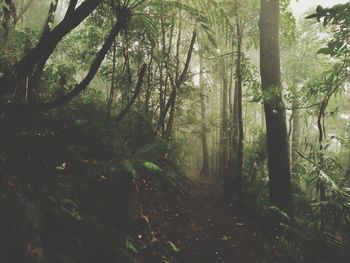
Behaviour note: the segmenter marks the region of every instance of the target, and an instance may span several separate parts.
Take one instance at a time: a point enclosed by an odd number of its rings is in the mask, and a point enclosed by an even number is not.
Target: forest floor
[[[149,220],[154,235],[151,241],[144,244],[141,258],[141,262],[153,263],[160,262],[201,263],[213,263],[217,262],[232,263],[274,263],[281,262],[276,254],[272,252],[268,245],[270,237],[254,223],[243,215],[235,205],[225,202],[222,194],[222,190],[218,183],[211,180],[195,179],[188,187],[188,194],[180,198],[176,199],[170,197],[159,200],[153,200],[151,204],[144,206],[144,212]]]

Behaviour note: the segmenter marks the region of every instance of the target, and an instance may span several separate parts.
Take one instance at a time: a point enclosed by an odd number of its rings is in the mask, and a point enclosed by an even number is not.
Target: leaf
[[[138,253],[137,249],[135,247],[132,242],[132,239],[131,238],[127,238],[125,241],[125,245],[126,249],[135,253]]]
[[[322,48],[318,50],[316,54],[320,54],[329,55],[333,52],[327,47],[328,48]]]
[[[174,243],[170,241],[168,241],[167,244],[169,244],[169,245],[174,252],[179,252],[180,251]]]
[[[159,166],[154,163],[147,161],[142,161],[142,166],[149,170],[149,171],[154,172],[158,171],[162,171],[162,170]]]
[[[322,15],[324,10],[324,8],[320,5],[319,4],[316,8],[316,11],[318,15]]]
[[[60,200],[61,206],[61,210],[70,216],[77,221],[81,221],[82,219],[82,218],[78,209],[78,206],[73,200],[66,198]]]
[[[313,14],[308,16],[307,15],[306,19],[311,19],[316,18],[319,16],[317,14]]]

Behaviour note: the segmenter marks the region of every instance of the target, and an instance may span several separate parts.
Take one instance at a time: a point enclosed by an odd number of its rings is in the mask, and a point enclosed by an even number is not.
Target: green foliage
[[[75,220],[77,221],[81,221],[82,219],[80,215],[79,209],[77,204],[75,202],[68,198],[64,198],[58,201],[56,198],[50,196],[49,199],[53,202],[52,206],[57,208],[54,210],[58,209],[56,212],[58,215],[63,213],[71,217]]]
[[[0,45],[3,45],[0,51],[0,72],[4,73],[9,70],[11,65],[12,65],[20,58],[24,55],[24,51],[33,47],[38,39],[39,33],[28,27],[17,27],[10,31],[7,39],[7,43]],[[2,35],[1,28],[0,30],[0,35]]]
[[[253,143],[245,147],[245,158],[244,162],[245,186],[247,196],[259,204],[263,206],[268,203],[268,199],[267,195],[268,193],[268,175],[266,171],[267,152],[266,149],[266,138],[263,132],[258,130],[257,133],[258,135]]]
[[[244,175],[245,192],[248,202],[262,206],[272,227],[273,243],[271,248],[283,251],[287,262],[337,262],[331,257],[324,257],[324,253],[331,251],[338,258],[349,240],[349,189],[342,169],[345,157],[336,155],[331,149],[331,139],[322,141],[322,153],[314,141],[316,136],[312,126],[321,106],[325,104],[324,121],[338,123],[340,115],[345,112],[339,102],[348,91],[341,88],[348,82],[348,68],[349,4],[326,8],[318,7],[314,15],[308,16],[323,22],[329,31],[321,40],[310,23],[298,31],[287,0],[281,1],[281,30],[282,50],[289,52],[282,66],[288,91],[278,88],[262,93],[259,73],[251,51],[258,47],[259,0],[240,1],[239,5],[229,1],[105,1],[78,27],[64,37],[49,57],[32,99],[22,107],[60,97],[70,91],[82,80],[116,20],[116,15],[122,6],[134,6],[130,22],[115,39],[90,87],[68,105],[48,112],[17,113],[16,103],[22,101],[27,88],[22,79],[18,79],[18,87],[13,89],[13,103],[0,94],[0,242],[0,262],[31,262],[35,260],[32,251],[44,251],[46,262],[134,262],[144,245],[137,235],[143,202],[151,195],[162,199],[165,195],[177,197],[182,194],[186,181],[185,170],[202,165],[200,158],[200,92],[191,73],[186,71],[186,80],[176,92],[174,111],[176,132],[166,139],[160,137],[165,133],[159,119],[170,97],[186,58],[189,37],[194,29],[198,35],[191,68],[195,70],[199,53],[203,57],[205,73],[201,72],[205,84],[208,115],[205,119],[208,134],[214,135],[208,141],[213,167],[217,162],[220,123],[222,111],[218,94],[224,78],[231,90],[230,104],[234,105],[232,92],[237,77],[235,71],[237,38],[242,33],[243,41],[241,67],[244,90]],[[260,123],[261,114],[259,102],[270,101],[282,92],[289,107],[296,101],[301,105],[300,117],[307,122],[305,148],[293,181],[296,200],[296,218],[291,218],[277,208],[268,206],[268,189],[266,137]],[[34,6],[20,23],[8,25],[8,35],[0,52],[0,78],[37,43],[47,14],[48,1],[34,1]],[[147,62],[147,70],[140,92],[125,118],[117,123],[112,120],[132,100],[140,66]],[[2,0],[0,4],[0,17],[5,18],[0,34],[4,33],[10,7]],[[326,200],[319,201],[319,187],[322,183],[326,189]],[[321,207],[324,212],[324,225],[322,231],[317,227]],[[179,252],[178,246],[168,240],[168,250]],[[345,127],[339,139],[342,143],[348,132]],[[233,105],[229,105],[230,109],[230,126],[233,119]],[[335,129],[331,126],[323,131],[327,135]],[[169,122],[169,111],[164,120],[164,126]],[[237,24],[244,30],[237,34]],[[57,22],[64,17],[55,17]]]
[[[297,38],[296,33],[296,23],[295,18],[289,6],[290,1],[288,0],[286,1],[282,1],[281,6],[281,17],[280,21],[281,35],[281,44],[290,47],[295,43]]]
[[[143,160],[142,165],[151,172],[155,172],[162,171],[162,169],[157,165],[151,162],[145,161],[144,162]]]
[[[127,250],[132,252],[134,253],[138,253],[138,252],[134,245],[133,246],[133,241],[131,237],[128,237],[125,241],[125,246]]]
[[[174,243],[170,241],[168,241],[168,243],[171,248],[174,252],[179,252],[180,251]]]
[[[100,260],[107,262],[112,259],[118,262],[133,262],[139,245],[132,229],[136,228],[140,202],[138,191],[155,190],[160,193],[178,193],[183,174],[177,171],[178,167],[169,160],[163,160],[167,149],[167,142],[155,136],[154,131],[149,131],[144,118],[124,120],[130,124],[116,130],[115,124],[104,121],[104,108],[99,105],[102,101],[90,99],[87,94],[69,108],[54,111],[49,114],[40,114],[36,116],[34,129],[29,131],[25,128],[30,119],[21,119],[21,125],[9,126],[12,132],[1,138],[0,185],[0,214],[5,215],[0,218],[0,243],[5,244],[0,253],[0,258],[12,263],[17,254],[21,262],[27,262],[32,257],[26,249],[29,242],[35,249],[44,247],[46,260],[61,262],[96,262]],[[140,138],[136,130],[141,128],[147,137]],[[133,183],[139,186],[139,190],[133,190]]]
[[[341,4],[328,8],[323,8],[321,5],[317,6],[316,13],[311,15],[307,17],[309,19],[316,18],[318,22],[322,22],[324,26],[331,26],[332,30],[333,39],[329,40],[327,47],[320,49],[318,53],[332,56],[336,57],[348,53],[348,37],[350,30],[350,21],[349,17],[350,11],[350,2],[345,4]]]

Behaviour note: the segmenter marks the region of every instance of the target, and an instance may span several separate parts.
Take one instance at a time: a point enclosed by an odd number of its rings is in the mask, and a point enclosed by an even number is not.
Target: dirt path
[[[252,223],[248,223],[232,205],[225,203],[222,196],[220,187],[211,181],[197,180],[191,186],[189,190],[189,196],[176,201],[172,200],[158,200],[155,206],[145,210],[145,213],[150,215],[150,223],[155,231],[156,241],[150,246],[145,246],[142,262],[148,262],[152,263],[161,262],[200,263],[213,263],[217,262],[238,263],[249,263],[278,262],[264,259],[268,257],[264,246],[266,239],[259,228]]]

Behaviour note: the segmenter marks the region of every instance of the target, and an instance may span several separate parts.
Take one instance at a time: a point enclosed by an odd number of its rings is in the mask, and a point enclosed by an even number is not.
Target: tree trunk
[[[115,95],[115,80],[116,62],[116,43],[115,40],[113,44],[112,57],[112,74],[111,81],[110,90],[107,102],[106,113],[106,119],[109,120],[111,116],[111,114],[113,102]]]
[[[324,225],[324,220],[325,216],[324,209],[322,202],[326,201],[326,191],[324,183],[321,179],[323,167],[324,165],[324,157],[323,140],[325,136],[324,129],[324,121],[323,123],[325,112],[328,102],[323,101],[321,104],[318,116],[317,123],[319,134],[319,151],[318,155],[319,159],[318,174],[318,185],[320,197],[320,228],[322,229]]]
[[[141,92],[142,88],[143,79],[147,69],[147,64],[143,64],[143,66],[142,66],[139,74],[138,79],[134,92],[133,96],[132,96],[123,110],[119,113],[115,119],[116,122],[120,122],[126,115],[130,110],[136,99]]]
[[[299,157],[297,153],[299,147],[300,137],[301,137],[300,114],[298,107],[299,107],[299,103],[297,98],[293,98],[292,109],[292,118],[293,116],[292,123],[292,129],[291,150],[291,157],[292,165],[291,167],[292,171],[292,175],[295,176],[297,175],[298,169]]]
[[[218,176],[218,158],[219,160],[218,154],[219,150],[218,152],[218,127],[216,119],[215,118],[214,126],[212,130],[212,148],[211,152],[212,156],[212,163],[211,165],[212,169],[211,174],[216,177]],[[212,90],[213,94],[211,97],[211,111],[215,113],[217,112],[217,100],[218,102],[217,93],[218,93],[216,89]]]
[[[238,131],[237,154],[237,162],[236,164],[237,168],[235,169],[236,173],[234,177],[234,184],[235,194],[240,198],[243,190],[243,145],[244,135],[243,124],[243,120],[242,97],[242,72],[241,68],[242,64],[242,50],[243,34],[243,30],[239,16],[239,4],[238,0],[236,0],[236,27],[237,49],[236,74],[236,81],[237,89],[236,87],[237,97],[237,109]]]
[[[201,175],[205,176],[209,176],[209,160],[208,147],[207,136],[206,115],[206,97],[203,76],[203,59],[200,55],[200,73],[199,77],[200,95],[201,115],[201,132],[202,150],[203,164],[202,168]]]
[[[289,147],[287,137],[286,117],[285,110],[282,99],[282,89],[280,71],[279,33],[279,0],[261,0],[261,5],[259,26],[260,34],[260,66],[262,86],[262,91],[270,96],[264,101],[264,106],[266,122],[268,160],[270,203],[292,216],[293,214],[293,209],[291,189],[290,166],[289,155]]]
[[[165,105],[161,115],[160,116],[157,128],[159,130],[161,126],[164,122],[167,114],[171,109],[172,111],[172,115],[170,119],[172,121],[168,121],[168,127],[166,128],[165,137],[169,137],[171,134],[173,123],[174,125],[175,117],[176,106],[175,104],[176,102],[177,90],[180,89],[185,80],[188,73],[194,47],[195,42],[197,37],[197,35],[195,31],[193,31],[191,40],[190,45],[188,50],[185,64],[181,74],[175,74],[179,76],[174,80],[171,80],[173,89],[167,102]]]
[[[22,59],[15,64],[12,71],[5,74],[0,80],[0,95],[13,91],[18,83],[27,77],[31,76],[35,67],[39,62],[41,63],[46,62],[53,52],[58,44],[63,38],[65,36],[75,28],[88,16],[95,10],[102,1],[103,0],[86,0],[69,15],[64,18],[54,29],[41,38],[34,48],[27,53]]]
[[[145,100],[144,109],[147,116],[148,116],[150,109],[150,104],[152,92],[153,74],[153,66],[154,52],[154,48],[152,47],[151,49],[149,61],[149,65],[147,71],[147,82],[145,94]]]
[[[229,174],[228,167],[228,145],[229,143],[228,132],[228,81],[226,75],[225,68],[224,66],[223,76],[222,83],[223,87],[222,88],[222,114],[221,133],[221,137],[222,135],[220,149],[221,147],[221,165],[220,170],[222,178],[226,178]]]
[[[170,139],[174,131],[176,115],[176,95],[175,97],[172,104],[171,105],[169,115],[169,117],[165,133],[165,136],[163,136],[167,139]]]
[[[234,197],[240,198],[242,194],[243,188],[243,183],[242,185],[243,177],[243,135],[242,98],[242,72],[241,68],[242,50],[242,33],[241,22],[238,15],[239,6],[237,0],[236,3],[236,24],[237,54],[236,64],[235,79],[235,88],[233,104],[232,124],[232,128],[231,137],[232,143],[230,151],[232,155],[229,166],[230,167],[229,172],[225,181],[224,194],[227,199],[231,199]]]

